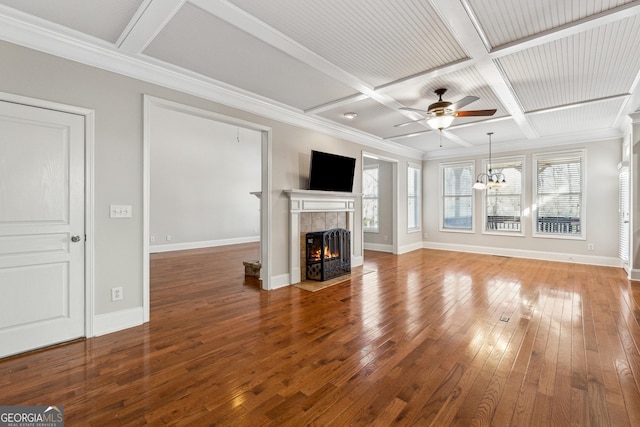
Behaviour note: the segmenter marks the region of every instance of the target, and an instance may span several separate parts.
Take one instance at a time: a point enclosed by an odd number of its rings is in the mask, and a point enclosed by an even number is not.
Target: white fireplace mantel
[[[301,279],[300,255],[299,251],[300,245],[300,214],[304,213],[321,212],[347,212],[347,228],[351,233],[351,252],[352,267],[361,263],[360,257],[354,256],[354,216],[356,208],[356,201],[362,194],[353,193],[307,190],[292,189],[283,191],[288,195],[290,202],[290,213],[289,270],[291,284],[299,283]]]

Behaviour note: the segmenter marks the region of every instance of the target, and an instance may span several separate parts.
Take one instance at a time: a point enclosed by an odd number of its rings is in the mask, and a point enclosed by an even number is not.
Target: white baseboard
[[[403,254],[417,250],[423,248],[423,242],[417,242],[412,244],[406,245],[399,247],[398,252],[398,254]]]
[[[211,247],[223,246],[246,243],[260,242],[260,236],[250,236],[248,237],[236,238],[205,241],[191,242],[170,244],[152,245],[148,248],[150,253],[155,253],[175,251],[182,250],[197,249]]]
[[[640,270],[636,269],[632,269],[627,271],[628,275],[628,279],[631,280],[636,281],[640,281]]]
[[[287,273],[271,277],[271,290],[282,288],[290,285],[291,283],[290,275]]]
[[[127,309],[109,313],[96,315],[93,318],[93,336],[99,336],[141,325],[144,323],[144,315],[142,306],[137,308]]]
[[[364,264],[364,256],[353,256],[351,259],[351,266],[354,267],[360,266]]]
[[[572,263],[596,265],[622,268],[622,261],[616,257],[591,256],[578,254],[549,252],[512,249],[480,246],[453,244],[430,242],[422,242],[422,247],[426,249],[432,249],[483,254],[542,260]]]
[[[388,244],[381,244],[364,242],[364,249],[367,250],[376,251],[380,252],[393,253],[393,246]]]

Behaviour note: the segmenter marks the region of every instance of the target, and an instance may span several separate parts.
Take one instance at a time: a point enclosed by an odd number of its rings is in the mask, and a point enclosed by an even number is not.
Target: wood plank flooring
[[[420,250],[399,256],[367,251],[365,267],[376,271],[314,293],[291,287],[268,292],[259,290],[257,283],[245,280],[242,261],[257,258],[256,244],[152,255],[151,323],[112,334],[0,360],[0,405],[64,405],[66,425],[129,425],[340,426],[351,425],[482,426],[640,426],[640,284],[629,282],[621,269],[429,250]]]

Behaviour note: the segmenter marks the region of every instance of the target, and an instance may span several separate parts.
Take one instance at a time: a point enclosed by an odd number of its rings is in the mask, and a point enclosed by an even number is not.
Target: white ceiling
[[[495,151],[530,148],[622,136],[628,121],[627,115],[640,108],[640,0],[268,0],[0,0],[0,39],[181,90],[251,111],[414,157],[437,158],[485,152],[488,132],[494,132]],[[404,106],[424,109],[438,98],[432,92],[440,87],[449,89],[443,99],[454,102],[470,94],[481,98],[464,109],[498,109],[493,117],[458,118],[441,136],[422,121],[400,128],[393,125],[422,117],[399,109]],[[348,111],[359,115],[350,121],[343,116]]]

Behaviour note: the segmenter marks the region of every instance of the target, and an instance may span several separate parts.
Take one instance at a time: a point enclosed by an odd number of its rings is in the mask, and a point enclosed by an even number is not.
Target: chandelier
[[[494,132],[488,132],[487,134],[489,138],[489,152],[488,173],[480,173],[477,175],[475,184],[473,186],[474,189],[481,190],[506,186],[507,184],[504,174],[500,172],[494,172],[491,167],[491,137]]]

